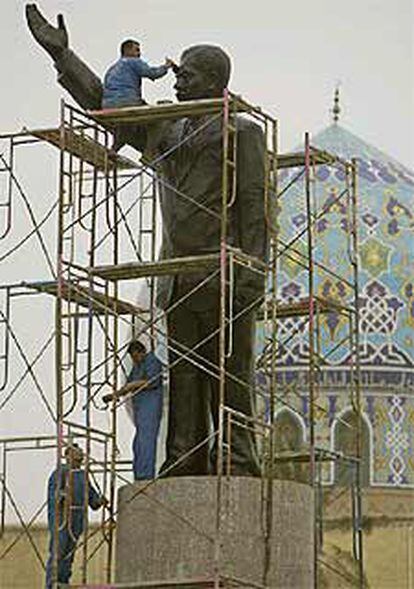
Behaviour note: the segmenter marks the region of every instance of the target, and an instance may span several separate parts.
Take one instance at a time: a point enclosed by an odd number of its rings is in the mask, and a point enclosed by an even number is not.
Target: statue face
[[[208,75],[199,68],[199,60],[186,55],[180,62],[179,69],[176,76],[176,82],[174,87],[176,91],[176,96],[179,101],[200,99],[204,98],[208,98],[212,96],[211,91],[211,82]]]

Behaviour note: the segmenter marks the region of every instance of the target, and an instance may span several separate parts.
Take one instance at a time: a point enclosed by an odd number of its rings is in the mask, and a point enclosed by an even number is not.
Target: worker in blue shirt
[[[118,392],[104,395],[103,399],[105,403],[128,394],[133,394],[132,399],[134,422],[136,430],[133,441],[133,464],[134,480],[140,480],[151,479],[155,477],[155,472],[157,440],[162,413],[163,400],[162,379],[162,365],[154,353],[146,351],[145,345],[138,341],[132,341],[127,348],[133,362],[133,367],[124,386]]]
[[[56,583],[68,584],[72,573],[72,567],[77,541],[84,529],[86,490],[86,473],[81,467],[83,460],[83,450],[76,444],[70,444],[65,450],[66,463],[60,467],[59,472],[55,469],[49,477],[47,495],[48,519],[48,526],[50,535],[49,554],[46,569],[46,589],[53,589],[52,569],[54,556],[56,511],[59,516],[57,574]],[[94,487],[89,483],[88,488],[88,506],[95,510],[108,503],[106,498],[98,493]],[[60,486],[58,492],[59,502],[58,511],[56,508],[56,484]]]
[[[173,61],[167,57],[164,64],[159,66],[151,66],[141,59],[141,47],[139,42],[131,39],[123,41],[120,48],[121,56],[107,71],[104,78],[104,83],[102,104],[103,108],[116,108],[126,106],[135,106],[143,103],[142,94],[142,78],[147,78],[154,80],[165,76],[170,68],[176,67]]]
[[[107,71],[104,78],[102,105],[103,109],[124,107],[129,106],[138,106],[146,104],[142,97],[142,78],[147,78],[154,80],[165,76],[171,67],[175,71],[177,67],[173,60],[167,57],[164,64],[159,66],[151,66],[141,59],[141,47],[139,42],[131,39],[127,39],[122,43],[120,48],[121,56]],[[115,134],[113,150],[118,151],[128,140],[129,135],[132,131],[124,126],[118,126],[115,130]]]

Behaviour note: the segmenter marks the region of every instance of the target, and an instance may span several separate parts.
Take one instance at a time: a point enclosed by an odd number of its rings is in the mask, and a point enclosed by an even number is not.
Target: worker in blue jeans
[[[56,512],[58,511],[59,519],[57,570],[56,583],[61,584],[68,584],[72,573],[72,565],[75,553],[77,541],[84,529],[84,508],[86,500],[86,473],[81,467],[83,460],[83,450],[76,444],[71,444],[66,448],[65,453],[66,464],[62,465],[60,469],[53,471],[49,478],[47,503],[48,509],[48,526],[50,535],[49,554],[46,569],[46,589],[52,589],[53,584],[52,573],[53,562],[55,551],[55,530]],[[98,493],[96,489],[89,483],[87,500],[89,507],[96,510],[107,503],[106,498]],[[58,510],[56,508],[56,484],[60,486],[58,493],[59,501]]]
[[[151,479],[155,477],[155,472],[157,440],[162,413],[163,400],[162,381],[162,365],[154,353],[146,351],[145,345],[138,341],[132,341],[127,348],[133,362],[133,367],[124,386],[114,394],[108,394],[103,397],[103,401],[107,403],[115,398],[117,399],[127,394],[133,394],[132,399],[134,423],[136,430],[133,442],[133,464],[134,480],[140,480]]]

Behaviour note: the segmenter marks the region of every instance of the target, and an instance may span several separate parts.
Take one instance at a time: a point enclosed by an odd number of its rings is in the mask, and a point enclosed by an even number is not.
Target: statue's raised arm
[[[101,108],[102,90],[102,84],[99,78],[69,47],[68,35],[63,17],[60,13],[57,18],[57,27],[50,24],[41,13],[35,4],[26,4],[26,17],[29,28],[34,38],[51,56],[58,72],[58,81],[71,95],[82,108],[89,109],[97,109]]]
[[[68,40],[68,35],[62,13],[57,16],[58,27],[52,26],[44,17],[40,12],[35,4],[26,4],[26,14],[28,25],[35,39],[51,56],[55,60],[61,58],[65,50],[67,50],[69,45]]]

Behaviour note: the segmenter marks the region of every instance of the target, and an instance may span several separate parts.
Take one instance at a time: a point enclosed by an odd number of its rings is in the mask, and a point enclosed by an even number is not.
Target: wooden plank
[[[96,291],[90,292],[88,288],[75,283],[63,282],[62,297],[67,301],[81,306],[81,307],[89,309],[90,301],[92,302],[92,309],[95,314],[102,315],[106,313],[120,315],[138,315],[147,312],[142,308],[140,308],[128,302],[123,301]],[[58,285],[57,281],[50,281],[46,282],[24,283],[28,288],[32,288],[39,292],[49,294],[53,296],[58,296]]]
[[[115,154],[101,144],[88,137],[83,135],[78,131],[65,129],[65,151],[79,158],[102,171],[112,169],[116,166],[119,169],[137,169],[138,165],[130,159]],[[56,147],[60,148],[60,128],[54,128],[52,129],[41,129],[28,131],[27,133]]]
[[[359,460],[356,456],[346,455],[341,452],[328,450],[323,448],[315,448],[315,459],[320,462],[345,461],[355,463],[359,461]],[[305,449],[302,451],[285,451],[279,452],[274,455],[274,462],[281,463],[291,462],[308,463],[311,459],[311,454],[310,449]]]
[[[330,153],[324,150],[321,150],[311,146],[310,157],[310,161],[311,165],[327,165],[340,164],[344,166],[349,166],[350,163],[340,158],[335,154]],[[305,152],[290,152],[292,153],[278,154],[276,155],[277,165],[277,169],[304,167],[305,165]],[[274,154],[272,152],[268,152],[269,158],[273,158]]]
[[[293,317],[309,316],[310,300],[308,296],[297,301],[290,303],[282,303],[279,301],[276,302],[276,315],[277,319],[283,319]],[[333,312],[343,313],[343,314],[352,312],[352,309],[330,298],[318,297],[314,297],[314,312],[318,312],[323,314]],[[271,320],[272,306],[271,300],[268,304],[269,321]],[[264,319],[264,309],[262,308],[259,312],[259,319]]]
[[[192,256],[175,258],[153,262],[134,262],[115,265],[107,265],[97,266],[89,269],[90,274],[106,279],[115,281],[120,280],[141,278],[149,276],[155,276],[170,275],[188,273],[194,273],[211,269],[218,268],[219,262],[219,254],[206,254],[208,255]]]
[[[218,114],[223,111],[224,101],[221,97],[212,99],[205,99],[185,101],[174,103],[117,108],[88,111],[88,115],[99,122],[106,125],[115,125],[123,123],[132,123],[143,124],[155,122],[169,121],[187,117]],[[230,100],[231,107],[240,112],[256,111],[256,107],[251,106],[241,100],[235,98]]]
[[[213,578],[191,578],[189,579],[182,579],[162,580],[122,583],[104,584],[81,584],[69,585],[74,589],[163,589],[172,589],[178,587],[181,589],[214,589],[215,581]],[[236,587],[245,587],[251,589],[265,589],[263,585],[249,581],[245,581],[235,577],[224,576],[220,575],[219,580],[219,586],[224,589],[228,589]]]

